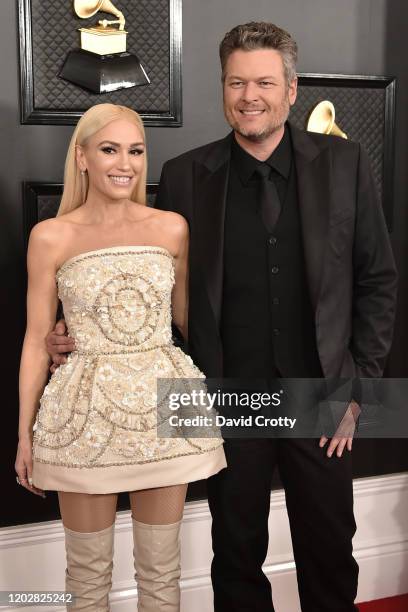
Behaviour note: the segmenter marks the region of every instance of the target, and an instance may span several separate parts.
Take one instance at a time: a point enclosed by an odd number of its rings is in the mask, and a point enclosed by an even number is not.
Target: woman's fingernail
[[[28,481],[30,486],[32,486],[33,482],[33,481],[31,477],[28,477]]]

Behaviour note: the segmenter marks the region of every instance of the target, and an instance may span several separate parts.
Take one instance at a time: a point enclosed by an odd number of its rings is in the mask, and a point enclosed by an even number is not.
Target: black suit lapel
[[[315,311],[316,309],[320,293],[325,255],[325,250],[329,226],[331,171],[331,162],[330,149],[324,146],[319,148],[308,134],[290,126],[294,151],[297,176],[298,195],[307,275],[311,301]]]
[[[224,139],[216,143],[203,160],[196,160],[194,167],[194,222],[195,240],[198,245],[200,262],[205,279],[207,290],[217,324],[219,327],[221,315],[223,272],[224,224],[229,172],[231,141],[232,133]],[[316,311],[320,293],[329,223],[331,175],[331,159],[329,147],[322,145],[318,146],[309,134],[290,125],[295,158],[299,202],[307,276],[312,305]]]
[[[194,173],[194,223],[195,239],[198,243],[200,260],[210,301],[218,328],[220,324],[221,312],[223,276],[224,224],[229,171],[231,139],[230,135],[216,145],[205,160],[195,162]]]

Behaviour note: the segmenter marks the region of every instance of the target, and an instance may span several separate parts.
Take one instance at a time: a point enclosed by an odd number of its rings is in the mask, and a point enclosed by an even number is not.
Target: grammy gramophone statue
[[[327,100],[325,100],[318,103],[312,110],[308,119],[306,129],[308,131],[338,136],[347,139],[347,135],[341,130],[335,122],[335,108],[332,102]]]
[[[127,52],[127,32],[125,28],[125,18],[122,12],[115,7],[110,0],[73,0],[75,14],[82,19],[88,19],[100,11],[113,15],[117,19],[111,20],[100,20],[96,26],[80,28],[81,48],[74,50],[69,53],[59,74],[61,78],[97,94],[105,93],[150,83],[149,79],[137,56]]]

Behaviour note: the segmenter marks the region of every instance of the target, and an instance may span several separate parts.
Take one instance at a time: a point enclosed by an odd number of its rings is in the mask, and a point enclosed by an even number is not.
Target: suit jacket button
[[[269,244],[273,246],[276,246],[277,242],[277,238],[273,236],[269,237]]]
[[[279,271],[279,267],[277,266],[273,266],[271,270],[272,274],[277,274]]]
[[[273,331],[273,335],[275,336],[279,336],[280,334],[280,329],[276,328],[274,328]]]

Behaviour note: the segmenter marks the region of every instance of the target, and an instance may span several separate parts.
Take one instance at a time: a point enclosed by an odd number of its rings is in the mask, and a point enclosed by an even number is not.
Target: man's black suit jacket
[[[314,310],[318,352],[325,377],[380,377],[391,345],[396,302],[397,276],[388,234],[366,153],[356,144],[340,138],[301,131],[290,125],[294,153],[307,278],[311,301]],[[232,138],[232,133],[225,138],[188,152],[164,164],[156,202],[156,208],[178,212],[187,219],[190,227],[189,351],[193,359],[208,377],[222,377],[222,344],[220,334],[220,324],[222,303],[224,223]]]

